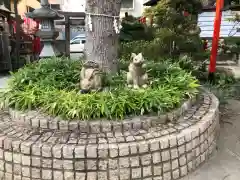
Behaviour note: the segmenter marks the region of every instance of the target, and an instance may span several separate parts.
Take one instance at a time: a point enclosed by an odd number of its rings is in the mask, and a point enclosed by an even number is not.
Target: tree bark
[[[86,32],[86,39],[85,50],[86,60],[94,61],[99,64],[103,71],[109,73],[113,73],[117,72],[118,68],[118,39],[119,35],[115,31],[113,24],[115,18],[107,17],[103,16],[91,15],[92,26],[92,30],[91,32],[88,25],[89,17],[87,13],[98,14],[104,14],[110,16],[119,16],[121,4],[121,0],[86,0],[86,16],[85,20]]]

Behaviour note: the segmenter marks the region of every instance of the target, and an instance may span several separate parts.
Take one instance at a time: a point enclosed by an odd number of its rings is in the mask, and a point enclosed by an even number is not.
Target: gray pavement
[[[0,88],[6,88],[7,86],[7,80],[9,79],[10,75],[0,75]]]

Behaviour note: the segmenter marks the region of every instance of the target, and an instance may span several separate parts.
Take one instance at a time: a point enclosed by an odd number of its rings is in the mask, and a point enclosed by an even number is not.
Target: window
[[[121,4],[121,8],[124,9],[134,9],[134,0],[122,0]]]
[[[60,10],[60,4],[50,4],[50,8],[56,10]]]
[[[80,39],[76,39],[72,42],[70,43],[72,44],[80,44]]]
[[[35,9],[29,6],[27,6],[27,12],[33,12]]]

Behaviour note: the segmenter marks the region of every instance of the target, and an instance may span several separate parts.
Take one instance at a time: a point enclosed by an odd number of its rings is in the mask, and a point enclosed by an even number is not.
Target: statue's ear
[[[137,57],[136,56],[136,54],[134,53],[132,53],[131,58]]]

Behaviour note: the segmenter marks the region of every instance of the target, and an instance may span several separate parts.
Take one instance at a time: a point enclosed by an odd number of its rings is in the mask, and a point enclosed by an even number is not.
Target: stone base
[[[56,48],[53,42],[44,42],[44,45],[39,57],[42,58],[56,57],[61,55],[61,54]]]
[[[61,122],[55,124],[55,128],[49,128],[49,123],[45,124],[47,116],[43,116],[38,114],[33,115],[30,119],[40,119],[40,121],[29,121],[25,113],[20,114],[12,110],[1,119],[0,130],[0,179],[13,180],[17,179],[36,180],[128,180],[170,180],[177,179],[186,175],[198,167],[201,163],[205,162],[216,147],[216,138],[219,122],[218,99],[208,92],[203,94],[202,98],[194,105],[193,105],[181,116],[174,123],[160,124],[152,124],[146,128],[140,125],[136,130],[132,127],[135,123],[134,122],[128,130],[123,128],[123,124],[119,123],[119,129],[114,129],[117,122],[113,122],[111,131],[104,132],[101,128],[106,126],[93,126],[94,122],[87,125],[85,130],[81,132],[81,123],[75,124],[71,127],[71,122],[61,121],[64,122],[65,128],[60,128]],[[33,124],[28,122],[38,122],[38,124]],[[53,121],[50,118],[47,122]],[[40,126],[43,121],[44,126]],[[58,122],[55,118],[54,122]]]

